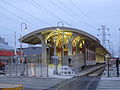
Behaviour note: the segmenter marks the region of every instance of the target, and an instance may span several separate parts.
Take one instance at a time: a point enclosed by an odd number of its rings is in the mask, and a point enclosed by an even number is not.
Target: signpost
[[[119,58],[117,58],[116,61],[117,73],[117,77],[119,77]]]
[[[58,56],[52,56],[53,61],[55,66],[55,69],[53,73],[56,74],[58,74],[58,59],[59,61]]]
[[[117,70],[116,68],[117,73],[117,77],[119,77],[119,58],[115,57],[111,58],[112,61],[116,61],[116,66]]]

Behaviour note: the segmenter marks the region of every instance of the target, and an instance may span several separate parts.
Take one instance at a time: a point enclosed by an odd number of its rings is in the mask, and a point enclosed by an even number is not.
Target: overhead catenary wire
[[[5,19],[18,24],[21,22],[17,20],[7,16],[7,15],[4,14],[0,12],[0,14],[3,18],[4,16],[4,20]]]
[[[52,26],[53,26],[53,25],[41,19],[30,14],[16,7],[4,0],[0,0],[3,2],[12,7],[16,9],[29,16],[39,21],[44,23],[45,24]]]
[[[63,11],[69,15],[74,19],[78,21],[78,20],[74,15],[70,13],[65,9],[64,9],[55,3],[54,1],[50,0],[51,3]]]
[[[16,24],[21,24],[21,22],[20,21],[10,17],[0,12],[1,17],[2,17],[7,20]]]
[[[1,1],[7,4],[10,6],[22,12],[23,13],[29,16],[30,16],[42,22],[46,23],[47,25],[54,26],[49,23],[48,23],[46,21],[43,21],[42,19],[38,18],[12,5],[13,5],[4,0]],[[75,14],[75,13],[69,14],[70,16],[72,16],[73,18],[76,19],[76,20],[81,22],[81,20],[84,21],[87,25],[91,26],[92,28],[97,29],[96,28],[80,18],[78,15]],[[64,7],[67,7],[67,9],[71,11],[71,9],[68,8],[66,5],[63,4],[62,2],[59,0],[58,1],[60,1],[62,3],[62,5],[64,5]],[[80,20],[77,19],[77,16]],[[67,11],[67,10],[64,10],[64,11]],[[58,5],[57,5],[58,6]],[[62,9],[63,10],[63,9]],[[73,11],[72,11],[73,12]],[[73,15],[74,14],[74,15]]]
[[[87,15],[78,7],[77,6],[77,5],[70,0],[68,0],[71,4],[73,7],[74,7],[82,14],[90,20],[98,25],[100,25],[100,24],[91,18]]]
[[[78,17],[78,19],[82,20],[82,21],[91,27],[95,29],[98,29],[92,25],[91,25],[85,21],[85,20],[80,17],[75,13],[73,12],[75,11],[73,11],[65,5],[62,1],[58,0],[57,0],[61,5],[69,11],[76,17]]]
[[[32,2],[30,2],[30,1],[26,0],[29,3],[34,6],[40,10],[42,10],[44,12],[53,16],[55,18],[59,19],[60,20],[66,24],[70,26],[72,26],[71,24],[62,19],[61,18],[50,11],[35,1],[33,0],[31,0]],[[40,6],[42,9],[39,8]],[[33,3],[35,3],[33,4]],[[35,5],[34,4],[35,4]],[[42,9],[43,9],[43,10]]]
[[[8,10],[2,6],[0,6],[0,8],[1,8],[10,14],[17,17],[22,20],[25,21],[26,21],[31,24],[31,25],[39,27],[36,25],[31,23],[27,20],[19,16],[12,12]]]

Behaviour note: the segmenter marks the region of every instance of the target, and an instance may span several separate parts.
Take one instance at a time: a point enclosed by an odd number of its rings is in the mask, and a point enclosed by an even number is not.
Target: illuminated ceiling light
[[[60,28],[56,28],[56,30],[60,30]]]
[[[50,39],[47,40],[50,41]]]

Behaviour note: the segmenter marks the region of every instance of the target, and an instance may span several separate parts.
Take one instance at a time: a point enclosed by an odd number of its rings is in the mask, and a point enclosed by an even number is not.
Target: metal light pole
[[[16,68],[15,66],[16,70],[15,68],[16,76],[17,76],[18,71],[17,73],[18,69],[18,63],[17,59],[18,61],[17,57],[16,44],[16,32],[14,32],[14,38],[15,44],[14,42],[15,46],[14,54],[15,56],[15,64]]]
[[[117,77],[119,77],[119,56],[116,60],[116,64],[117,70]]]
[[[54,59],[53,57],[55,66],[54,74],[58,74],[58,67],[57,66],[58,62],[56,52],[56,43],[57,39],[56,35],[57,37],[56,32],[54,32]]]
[[[22,47],[23,49],[22,44],[22,36],[23,24],[24,26],[24,31],[27,31],[27,24],[25,23],[21,23],[21,27],[20,38],[20,53],[21,51],[20,56],[20,60],[22,65],[21,69],[22,69],[20,73],[20,76],[24,76],[25,75],[24,71],[25,72],[24,70],[23,63],[23,51]]]
[[[64,31],[62,34],[63,39],[62,37],[62,62],[61,62],[63,65],[64,53]],[[61,27],[64,27],[64,23],[61,21],[60,20],[57,24],[57,30],[61,30],[59,25],[61,24]]]
[[[55,67],[54,74],[58,74],[58,56],[56,54],[56,43],[57,39],[56,35],[57,37],[56,32],[54,32],[54,59]],[[57,29],[55,30],[60,30],[59,24],[61,23],[63,28],[64,25],[63,22],[59,21],[57,24]]]
[[[118,56],[120,59],[120,30],[119,28],[119,33],[118,42],[119,40],[118,45]]]
[[[62,41],[62,62],[61,62],[63,65],[64,53],[64,32],[62,32],[62,38],[63,36]],[[60,20],[57,24],[57,30],[61,30],[60,26],[59,26],[61,23],[61,27],[64,27],[64,23],[61,21]]]

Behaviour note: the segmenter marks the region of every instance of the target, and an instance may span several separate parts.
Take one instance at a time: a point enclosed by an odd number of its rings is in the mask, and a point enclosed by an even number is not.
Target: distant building
[[[2,62],[7,63],[10,58],[14,56],[14,48],[8,45],[8,42],[5,41],[5,38],[0,37],[0,62]]]
[[[42,49],[39,45],[39,47],[37,46],[29,45],[29,46],[22,49],[23,50],[23,55],[25,59],[27,56],[28,62],[34,62],[34,59],[38,59],[36,60],[38,63],[40,59],[41,61]],[[19,48],[18,48],[19,52],[21,49]]]
[[[2,43],[8,45],[8,42],[5,41],[5,38],[0,37],[0,43]]]
[[[26,56],[31,55],[41,55],[42,51],[42,48],[40,47],[34,47],[36,46],[32,47],[28,46],[30,47],[23,48],[24,55],[28,55]]]

